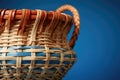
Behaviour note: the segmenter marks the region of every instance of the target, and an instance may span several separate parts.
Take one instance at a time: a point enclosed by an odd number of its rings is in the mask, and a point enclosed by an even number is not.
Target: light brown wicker
[[[79,32],[80,24],[80,20],[79,15],[77,11],[73,6],[69,5],[63,5],[55,11],[34,10],[25,9],[19,10],[14,9],[14,10],[1,9],[0,12],[0,80],[61,80],[62,78],[68,71],[72,66],[76,60],[76,56],[74,51],[72,49],[78,36]],[[67,37],[73,23],[74,20],[74,25],[75,25],[74,29],[70,42],[68,42]],[[66,10],[70,10],[73,14],[73,17],[62,12]]]

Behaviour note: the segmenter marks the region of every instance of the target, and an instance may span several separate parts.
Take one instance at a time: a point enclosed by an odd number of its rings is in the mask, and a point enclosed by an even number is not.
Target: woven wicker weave
[[[76,60],[76,57],[74,52],[72,49],[77,38],[79,32],[79,28],[80,22],[79,15],[76,9],[70,5],[64,5],[56,10],[56,11],[33,10],[24,9],[22,10],[15,10],[17,9],[11,10],[1,9],[0,12],[0,80],[61,80],[62,78],[68,71],[72,66]],[[70,30],[73,23],[73,20],[75,26],[73,34],[71,38],[70,42],[68,42],[67,37],[67,35]],[[66,10],[70,10],[73,14],[73,18],[69,15],[62,13],[62,12]]]

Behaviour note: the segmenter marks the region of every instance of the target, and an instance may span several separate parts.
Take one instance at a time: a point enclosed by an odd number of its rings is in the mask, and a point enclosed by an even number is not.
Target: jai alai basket
[[[35,10],[24,9],[20,10],[12,9],[14,10],[0,9],[0,80],[62,80],[62,78],[68,71],[72,66],[76,60],[76,56],[74,51],[72,50],[73,48],[79,32],[80,24],[80,20],[78,12],[73,6],[69,5],[63,5],[55,11]],[[72,26],[73,23],[75,25],[74,29],[70,42],[67,40],[67,36]],[[73,14],[73,17],[62,12],[66,10],[70,10]]]

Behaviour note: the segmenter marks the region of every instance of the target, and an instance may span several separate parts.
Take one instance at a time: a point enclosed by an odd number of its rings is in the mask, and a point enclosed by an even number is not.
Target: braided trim
[[[72,12],[74,20],[74,23],[75,27],[71,38],[69,44],[71,48],[73,48],[78,37],[80,26],[80,17],[78,11],[76,10],[77,9],[70,5],[64,5],[60,7],[55,11],[62,13],[63,11],[70,10],[68,11]]]

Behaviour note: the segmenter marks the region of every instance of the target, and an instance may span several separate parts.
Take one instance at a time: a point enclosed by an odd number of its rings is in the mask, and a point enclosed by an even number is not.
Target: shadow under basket
[[[79,15],[77,11],[73,6],[69,5],[63,5],[55,11],[35,10],[24,9],[20,10],[12,9],[14,10],[1,9],[0,12],[0,80],[61,80],[68,71],[73,65],[76,60],[76,56],[74,51],[72,50],[78,35],[80,26],[80,22]],[[68,34],[73,24],[74,22],[74,29],[70,42],[68,42],[67,37]],[[73,17],[62,12],[66,10],[70,10],[73,14]]]

